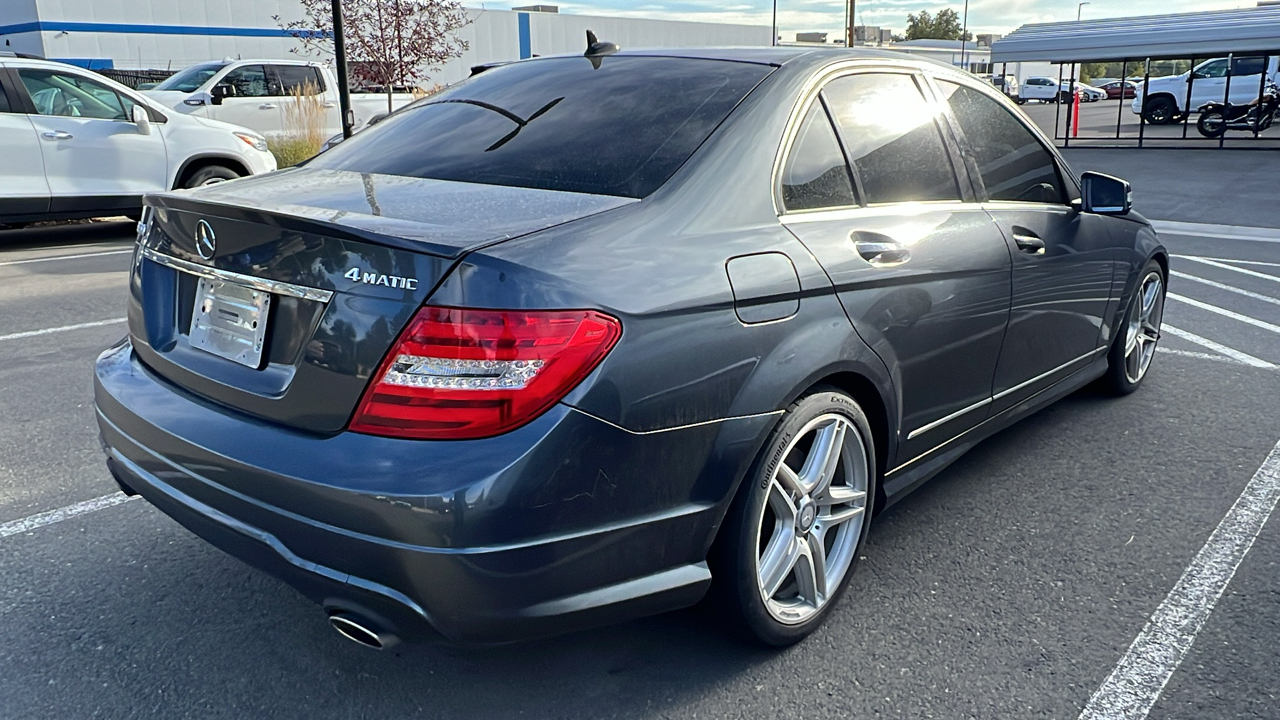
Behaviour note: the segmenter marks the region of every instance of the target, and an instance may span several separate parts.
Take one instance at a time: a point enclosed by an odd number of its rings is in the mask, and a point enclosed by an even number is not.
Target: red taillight
[[[458,439],[488,437],[509,431],[532,420],[562,398],[594,369],[621,336],[621,324],[610,316],[591,310],[555,311],[500,311],[426,306],[418,311],[376,372],[349,426],[352,431],[388,436],[431,439]]]

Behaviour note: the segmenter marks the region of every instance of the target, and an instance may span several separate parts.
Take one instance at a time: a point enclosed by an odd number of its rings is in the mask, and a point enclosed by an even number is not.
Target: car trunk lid
[[[198,396],[267,420],[313,432],[332,433],[344,429],[369,379],[404,325],[462,255],[471,250],[634,202],[624,198],[344,172],[301,169],[184,192],[149,197],[145,229],[133,267],[128,316],[135,353],[155,373]]]

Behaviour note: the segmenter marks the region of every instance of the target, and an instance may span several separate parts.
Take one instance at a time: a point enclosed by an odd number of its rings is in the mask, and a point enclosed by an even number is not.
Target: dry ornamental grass
[[[327,112],[318,90],[312,83],[293,89],[291,97],[283,106],[283,131],[268,138],[268,145],[280,168],[290,167],[318,154],[326,139]]]

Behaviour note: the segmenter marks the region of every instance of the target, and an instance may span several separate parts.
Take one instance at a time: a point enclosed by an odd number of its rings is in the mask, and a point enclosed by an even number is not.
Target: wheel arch
[[[872,512],[874,516],[886,504],[882,481],[887,467],[891,424],[888,406],[881,392],[870,378],[863,374],[850,370],[840,370],[819,379],[797,396],[806,394],[823,385],[835,387],[852,397],[863,411],[871,428],[876,464],[875,471],[877,475],[875,506]]]
[[[213,153],[206,153],[193,156],[184,161],[175,175],[170,189],[181,189],[188,178],[197,171],[210,165],[225,167],[238,173],[243,177],[253,173],[238,159],[233,156]]]

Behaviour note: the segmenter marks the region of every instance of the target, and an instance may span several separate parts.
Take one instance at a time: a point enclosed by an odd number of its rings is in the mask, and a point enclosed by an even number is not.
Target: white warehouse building
[[[291,20],[303,17],[299,0],[91,0],[0,0],[0,50],[30,53],[95,69],[178,69],[199,62],[232,58],[284,58],[301,45],[272,18]],[[463,56],[428,74],[424,84],[448,84],[465,78],[474,64],[584,51],[586,29],[625,48],[689,46],[746,46],[770,44],[771,28],[766,25],[735,25],[577,15],[535,10],[467,9],[470,23],[456,33],[470,45]]]

